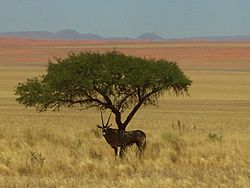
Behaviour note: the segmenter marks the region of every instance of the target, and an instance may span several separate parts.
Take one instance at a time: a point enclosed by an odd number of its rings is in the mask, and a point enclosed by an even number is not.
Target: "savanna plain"
[[[250,42],[215,42],[185,41],[156,43],[141,41],[134,42],[128,41],[97,42],[89,41],[45,41],[21,39],[0,38],[0,187],[124,187],[205,187],[246,188],[250,187],[250,71]],[[129,125],[127,130],[142,129],[147,135],[147,146],[143,155],[140,159],[136,157],[136,147],[132,147],[127,151],[125,159],[115,159],[112,148],[108,145],[96,125],[101,123],[100,112],[93,110],[63,109],[57,112],[48,111],[41,113],[32,108],[26,108],[15,101],[14,89],[17,84],[35,76],[44,74],[46,70],[46,64],[55,57],[65,57],[68,53],[89,50],[105,51],[115,49],[127,54],[155,58],[162,58],[177,62],[183,70],[194,82],[189,91],[190,96],[175,96],[167,94],[161,97],[159,101],[159,107],[148,107],[140,110]],[[111,118],[114,128],[116,122]],[[109,116],[107,111],[104,116]]]

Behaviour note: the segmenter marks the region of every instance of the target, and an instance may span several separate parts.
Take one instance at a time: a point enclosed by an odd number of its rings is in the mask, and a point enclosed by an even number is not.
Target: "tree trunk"
[[[110,108],[115,115],[115,119],[118,129],[121,130],[125,131],[126,125],[125,127],[121,120],[121,114],[117,109],[113,107],[114,108]]]
[[[125,131],[126,127],[123,123],[121,126],[118,126],[119,130],[121,130]]]
[[[137,104],[132,110],[129,114],[124,122],[122,123],[121,117],[121,113],[115,108],[112,105],[112,108],[110,108],[115,115],[115,118],[118,129],[121,130],[125,131],[127,126],[134,116],[143,103],[145,99],[141,100],[137,103]]]

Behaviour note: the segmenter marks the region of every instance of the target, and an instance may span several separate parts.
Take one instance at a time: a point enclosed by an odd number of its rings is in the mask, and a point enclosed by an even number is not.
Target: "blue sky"
[[[0,32],[19,31],[30,31],[39,30],[55,32],[62,29],[73,29],[83,33],[93,33],[108,37],[112,36],[117,37],[122,36],[135,37],[145,32],[154,32],[166,38],[202,36],[241,35],[245,35],[250,34],[250,0],[0,0]]]

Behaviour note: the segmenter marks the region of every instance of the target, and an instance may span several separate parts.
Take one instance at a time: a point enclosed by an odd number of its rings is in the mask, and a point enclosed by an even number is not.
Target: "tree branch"
[[[160,91],[162,89],[160,88],[154,88],[153,90],[144,96],[141,97],[141,101],[140,99],[137,104],[134,107],[127,117],[124,123],[123,122],[123,126],[122,129],[125,130],[127,125],[128,125],[131,120],[141,106],[148,98],[149,97],[154,94]]]
[[[120,110],[123,111],[121,109],[124,102],[126,102],[127,99],[137,92],[136,90],[132,92],[131,93],[126,95],[125,97],[120,100],[119,101],[117,105],[117,108],[120,112]]]
[[[102,92],[101,91],[101,90],[94,86],[95,91],[97,91],[106,101],[106,103],[102,103],[102,105],[106,108],[111,110],[115,115],[115,117],[116,123],[119,129],[121,129],[122,125],[121,118],[121,114],[119,110],[119,109],[116,108],[112,103],[111,99],[106,95]]]

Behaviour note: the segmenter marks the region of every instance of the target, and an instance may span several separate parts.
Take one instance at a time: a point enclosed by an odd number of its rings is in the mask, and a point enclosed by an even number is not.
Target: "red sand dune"
[[[176,61],[181,67],[186,68],[225,69],[231,69],[250,70],[250,41],[228,42],[215,42],[193,41],[160,42],[134,41],[74,41],[52,40],[38,40],[14,38],[0,38],[0,67],[11,67],[16,66],[20,67],[35,66],[43,67],[48,63],[48,59],[53,59],[55,57],[65,57],[70,52],[77,52],[89,50],[93,50],[102,52],[115,49],[127,54],[144,57],[157,58],[165,59],[171,61]]]

